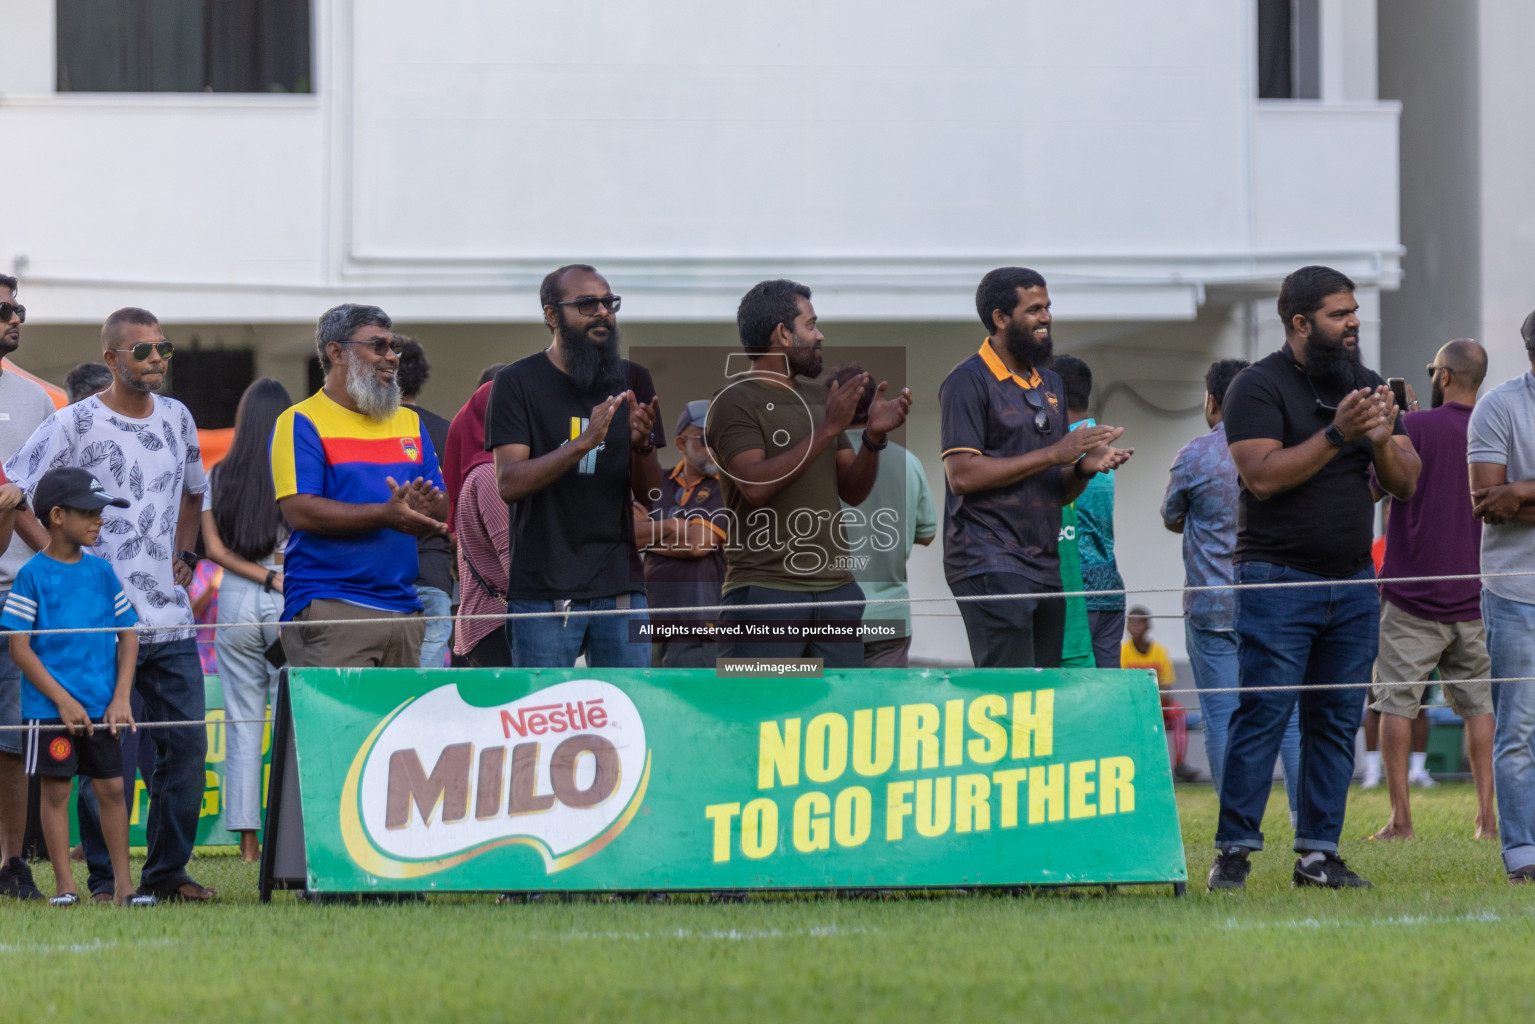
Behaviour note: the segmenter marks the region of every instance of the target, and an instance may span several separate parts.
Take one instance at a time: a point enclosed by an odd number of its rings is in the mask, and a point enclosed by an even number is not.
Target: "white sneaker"
[[[1426,771],[1419,773],[1410,773],[1408,779],[1409,785],[1425,789],[1429,789],[1437,787],[1440,784]]]
[[[1366,765],[1361,783],[1361,789],[1370,789],[1377,788],[1381,785],[1382,779],[1382,774],[1380,768]]]

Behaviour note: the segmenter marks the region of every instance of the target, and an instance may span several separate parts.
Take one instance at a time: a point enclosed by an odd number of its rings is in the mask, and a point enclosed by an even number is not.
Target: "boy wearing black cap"
[[[129,503],[106,492],[88,470],[68,466],[46,472],[34,489],[33,504],[50,537],[46,546],[20,569],[0,621],[10,631],[10,653],[24,676],[21,695],[23,716],[33,729],[26,734],[24,761],[27,773],[41,778],[40,818],[56,879],[54,906],[67,907],[80,903],[70,865],[68,805],[73,777],[92,778],[115,877],[115,903],[139,906],[154,905],[155,897],[135,894],[129,874],[127,813],[124,798],[119,727],[136,729],[127,699],[137,660],[136,614],[110,564],[81,550],[95,545],[101,529],[103,507],[127,507]],[[105,627],[117,632],[45,633],[33,637],[27,631]]]

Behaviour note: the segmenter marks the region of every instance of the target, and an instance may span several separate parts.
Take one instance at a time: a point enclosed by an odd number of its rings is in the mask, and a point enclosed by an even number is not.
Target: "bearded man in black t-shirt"
[[[511,562],[507,592],[509,613],[546,612],[544,617],[507,621],[508,642],[517,667],[570,667],[583,651],[591,667],[646,667],[649,663],[650,641],[631,642],[630,621],[646,619],[644,576],[634,545],[632,501],[648,506],[663,480],[655,449],[665,444],[658,417],[659,403],[648,371],[619,357],[618,298],[593,267],[578,264],[559,268],[545,277],[539,293],[552,340],[546,350],[505,367],[495,377],[487,416],[486,449],[494,452],[499,492],[508,503]],[[587,616],[581,611],[630,608],[631,615]]]
[[[1230,385],[1223,408],[1229,445],[1241,482],[1235,563],[1240,702],[1230,721],[1216,842],[1219,852],[1208,876],[1209,889],[1244,889],[1250,851],[1263,849],[1262,822],[1280,742],[1298,700],[1301,736],[1301,771],[1294,848],[1300,855],[1292,875],[1295,886],[1369,887],[1337,854],[1354,762],[1354,741],[1378,645],[1379,596],[1372,581],[1373,471],[1381,489],[1405,501],[1415,488],[1421,465],[1403,427],[1395,400],[1379,375],[1361,365],[1354,283],[1330,267],[1308,266],[1288,275],[1277,303],[1287,333],[1284,347],[1242,371]]]

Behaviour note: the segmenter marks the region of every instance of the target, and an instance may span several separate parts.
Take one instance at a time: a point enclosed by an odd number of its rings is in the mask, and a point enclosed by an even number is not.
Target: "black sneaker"
[[[1333,852],[1324,852],[1322,860],[1307,867],[1298,859],[1295,865],[1293,875],[1293,883],[1296,887],[1357,888],[1372,888],[1371,883],[1364,879],[1348,868],[1345,862]]]
[[[1208,876],[1207,884],[1210,891],[1225,890],[1245,890],[1245,881],[1250,871],[1249,850],[1242,847],[1232,847],[1220,851],[1215,858]]]
[[[1535,882],[1535,865],[1527,865],[1507,873],[1507,882],[1512,885],[1527,884]]]
[[[0,868],[0,895],[22,900],[40,900],[45,898],[35,883],[30,866],[21,857],[13,857]]]

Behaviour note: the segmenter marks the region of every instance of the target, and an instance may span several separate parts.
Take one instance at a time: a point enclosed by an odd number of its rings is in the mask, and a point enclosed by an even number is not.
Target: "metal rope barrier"
[[[1533,571],[1382,578],[1370,577],[1151,588],[1124,588],[1094,591],[1051,591],[1039,593],[891,598],[869,602],[860,598],[816,602],[813,608],[858,607],[869,603],[918,605],[932,603],[1056,599],[1097,596],[1127,596],[1135,594],[1175,594],[1299,588],[1325,586],[1371,585],[1499,579],[1535,576]],[[652,609],[579,609],[436,616],[407,616],[421,622],[498,620],[505,621],[551,618],[625,616],[648,613]],[[806,610],[806,604],[793,602],[701,605],[653,609],[666,617],[704,612],[782,610]],[[138,625],[125,627],[143,633],[205,629],[271,628],[285,624],[258,621],[238,623],[199,623],[164,625]],[[53,635],[121,632],[117,627],[66,627],[42,630],[13,630],[27,635]],[[355,619],[303,620],[302,626],[358,626],[380,621]]]

